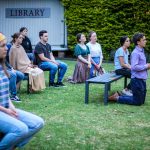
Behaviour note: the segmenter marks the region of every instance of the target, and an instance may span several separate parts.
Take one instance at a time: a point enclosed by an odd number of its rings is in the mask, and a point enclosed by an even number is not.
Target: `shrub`
[[[66,22],[68,30],[68,45],[71,50],[73,50],[74,46],[76,43],[76,34],[80,32],[82,32],[86,34],[88,34],[88,32],[92,30],[96,32],[97,32],[98,38],[98,42],[101,43],[105,59],[108,58],[109,55],[112,50],[116,50],[120,45],[119,46],[119,41],[120,37],[124,35],[128,35],[131,39],[133,35],[133,34],[137,32],[141,32],[146,34],[146,37],[150,36],[150,28],[149,24],[150,20],[150,1],[146,0],[111,0],[61,0],[63,4],[65,7],[65,12]],[[149,51],[150,47],[150,43],[147,43],[147,49],[145,50]],[[133,45],[132,44],[131,49],[133,49]]]

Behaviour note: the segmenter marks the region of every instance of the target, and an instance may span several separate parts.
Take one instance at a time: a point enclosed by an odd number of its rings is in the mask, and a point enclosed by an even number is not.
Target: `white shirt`
[[[102,49],[100,44],[96,42],[97,43],[93,44],[90,42],[88,42],[87,45],[88,46],[90,51],[91,57],[100,57],[100,59],[103,59]]]

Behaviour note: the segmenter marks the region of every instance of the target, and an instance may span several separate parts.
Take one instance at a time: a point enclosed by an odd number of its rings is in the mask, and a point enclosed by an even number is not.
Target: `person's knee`
[[[22,73],[21,73],[18,75],[16,76],[21,79],[22,80],[23,80],[25,75]]]
[[[64,64],[64,67],[67,71],[68,65],[67,64]]]
[[[10,75],[10,79],[16,79],[17,77],[16,73],[15,72],[11,72]]]
[[[27,126],[24,124],[19,125],[21,124],[19,124],[16,128],[16,130],[15,128],[13,132],[19,136],[22,137],[28,134],[29,130]]]
[[[67,64],[63,63],[60,65],[60,68],[64,69],[62,70],[67,70],[68,66]]]
[[[40,130],[40,128],[43,128],[44,124],[44,120],[40,117],[39,116],[37,122],[37,126]]]
[[[56,73],[58,69],[58,66],[53,66],[51,70],[51,72]]]
[[[144,103],[140,102],[136,102],[135,104],[136,106],[140,106]]]

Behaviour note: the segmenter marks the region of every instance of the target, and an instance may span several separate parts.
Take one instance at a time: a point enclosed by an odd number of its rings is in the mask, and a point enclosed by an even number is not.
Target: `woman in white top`
[[[87,45],[89,48],[91,56],[91,61],[92,65],[90,71],[90,78],[94,77],[95,76],[94,74],[95,70],[97,71],[101,70],[100,74],[101,72],[102,74],[102,70],[101,66],[103,58],[102,49],[100,44],[98,43],[97,42],[97,37],[96,32],[92,31],[89,33],[89,43],[88,41]]]

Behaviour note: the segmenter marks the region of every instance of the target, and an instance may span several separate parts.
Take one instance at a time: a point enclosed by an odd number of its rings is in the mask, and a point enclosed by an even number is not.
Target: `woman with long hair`
[[[89,73],[91,66],[91,59],[90,52],[88,46],[85,45],[86,39],[85,35],[82,33],[78,33],[77,36],[77,43],[75,47],[75,51],[74,53],[77,58],[77,61],[73,75],[72,80],[73,83],[84,83],[89,77]]]
[[[92,31],[89,33],[89,43],[88,41],[87,45],[89,48],[91,56],[91,65],[90,74],[90,78],[92,78],[96,76],[97,74],[101,74],[105,73],[103,71],[102,65],[101,67],[102,63],[103,57],[101,45],[98,43],[97,42],[97,36],[96,32]]]
[[[13,44],[11,48],[10,47],[9,57],[9,61],[12,66],[15,70],[18,70],[24,73],[28,73],[29,75],[29,82],[30,86],[33,91],[37,91],[41,90],[45,88],[45,84],[44,73],[40,68],[34,66],[29,59],[24,49],[21,44],[23,39],[23,35],[22,37],[21,33],[15,33],[12,37],[12,44]]]
[[[16,148],[17,147],[21,147],[28,143],[29,141],[32,137],[35,134],[43,127],[44,123],[43,119],[35,115],[28,112],[24,111],[20,109],[15,108],[9,97],[9,78],[8,80],[9,75],[6,70],[5,65],[5,59],[7,51],[6,44],[6,38],[1,32],[0,35],[0,133],[4,134],[0,141],[0,149],[6,150],[9,149],[11,150]]]

